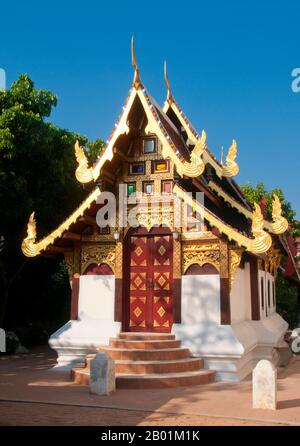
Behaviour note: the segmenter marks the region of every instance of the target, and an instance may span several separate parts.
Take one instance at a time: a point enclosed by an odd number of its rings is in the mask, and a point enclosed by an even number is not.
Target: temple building
[[[93,354],[100,347],[114,358],[121,378],[128,377],[127,386],[145,386],[147,373],[161,382],[182,384],[195,384],[213,379],[227,381],[239,381],[249,374],[260,359],[270,359],[275,365],[280,363],[282,350],[286,347],[283,338],[288,326],[276,311],[275,281],[282,253],[289,253],[285,234],[289,224],[281,214],[281,202],[274,196],[272,222],[264,219],[259,204],[252,208],[234,179],[238,172],[236,140],[232,140],[225,162],[217,160],[208,147],[205,131],[197,132],[174,98],[165,68],[167,96],[164,106],[159,106],[142,84],[132,41],[133,82],[120,116],[106,145],[93,166],[89,166],[83,147],[76,143],[75,152],[78,163],[76,178],[90,187],[89,194],[82,204],[52,233],[37,242],[35,213],[30,216],[27,235],[22,244],[23,253],[29,257],[51,253],[63,254],[68,269],[72,291],[70,321],[51,336],[49,344],[58,354],[58,368],[71,368],[84,362],[86,355]],[[170,199],[165,202],[158,202],[153,216],[148,203],[141,205],[136,216],[139,225],[122,224],[120,210],[132,211],[141,191],[155,202],[157,194]],[[105,209],[108,191],[116,197],[116,210],[106,226],[98,226],[101,210]],[[175,211],[187,202],[192,218],[199,212],[203,217],[202,226],[196,222],[188,227],[186,220],[177,221]],[[197,193],[204,194],[204,207],[196,198]]]

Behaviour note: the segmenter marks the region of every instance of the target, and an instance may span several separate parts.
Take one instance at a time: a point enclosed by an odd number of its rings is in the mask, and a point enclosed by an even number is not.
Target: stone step
[[[121,339],[138,340],[145,340],[143,341],[151,340],[175,340],[175,334],[165,333],[146,332],[140,333],[142,332],[122,332],[117,336]]]
[[[111,338],[109,342],[109,346],[114,348],[131,349],[147,349],[145,350],[154,349],[167,349],[176,348],[180,347],[180,341],[176,340],[138,340],[125,339]]]
[[[136,349],[127,349],[115,348],[103,346],[99,348],[99,350],[108,354],[112,359],[117,360],[147,361],[152,361],[157,360],[164,361],[180,359],[187,358],[190,356],[190,352],[188,348],[157,349],[146,349],[142,350]]]
[[[200,370],[198,371],[194,371],[179,373],[153,374],[138,375],[122,374],[116,374],[116,387],[119,389],[135,389],[156,388],[181,387],[196,385],[207,384],[214,381],[215,372],[208,370]],[[89,378],[90,376],[88,368],[74,368],[72,371],[72,378],[74,383],[82,385],[89,385]]]
[[[116,375],[116,387],[120,389],[134,389],[157,388],[180,387],[207,384],[214,380],[215,372],[208,370],[198,370],[200,371],[195,371],[179,373],[155,374],[136,375],[120,374]]]
[[[143,361],[121,360],[115,360],[116,373],[142,374],[147,373],[173,373],[197,370],[201,369],[204,365],[204,361],[200,358],[185,358],[181,359],[166,361]],[[86,357],[86,364],[84,365],[76,366],[76,368],[85,368],[90,369],[90,364],[91,360],[95,357],[95,354],[91,354]]]
[[[71,380],[76,384],[85,385],[89,385],[90,376],[90,372],[89,368],[76,367],[71,370]]]
[[[129,333],[123,332],[116,338],[110,338],[109,345],[100,347],[98,351],[103,352],[110,356],[115,362],[116,372],[116,387],[120,389],[168,388],[169,387],[188,386],[204,384],[214,381],[215,372],[203,369],[204,361],[200,358],[191,357],[189,348],[180,347],[180,341],[176,340],[174,335],[167,333]],[[96,354],[90,354],[86,356],[85,363],[78,366],[72,370],[72,378],[75,383],[83,385],[88,385],[90,376],[90,365],[92,360]]]
[[[166,361],[115,361],[116,372],[119,373],[134,375],[132,374],[157,374],[174,373],[178,373],[190,371],[195,371],[203,368],[204,362],[201,358],[189,358],[185,359]]]

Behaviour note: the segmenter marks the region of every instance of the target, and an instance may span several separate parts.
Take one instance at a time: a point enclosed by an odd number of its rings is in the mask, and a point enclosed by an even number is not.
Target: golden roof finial
[[[25,256],[29,257],[33,257],[35,256],[37,251],[36,248],[35,241],[36,243],[36,227],[35,212],[33,211],[30,216],[28,221],[27,228],[27,237],[23,240],[21,248]]]
[[[226,164],[223,168],[222,171],[222,175],[225,177],[232,177],[237,175],[239,171],[239,167],[236,161],[235,161],[237,154],[237,145],[236,140],[233,139],[232,144],[228,150],[228,154],[226,158]]]
[[[282,216],[282,207],[281,202],[278,196],[279,195],[273,194],[272,211],[272,217],[273,219],[272,228],[275,234],[281,234],[285,232],[288,228],[289,224],[286,218]]]
[[[164,64],[164,76],[167,87],[168,92],[167,93],[167,102],[171,105],[173,101],[173,97],[171,91],[170,83],[168,78],[167,69],[167,63],[165,59]]]
[[[256,253],[263,253],[267,252],[270,248],[272,244],[272,240],[271,236],[267,232],[263,230],[264,221],[262,212],[260,206],[256,203],[254,203],[254,210],[252,216],[252,233],[254,237],[251,243],[251,252]]]
[[[134,36],[132,36],[131,43],[131,50],[132,64],[134,68],[134,73],[133,86],[136,88],[134,89],[138,89],[141,84],[139,73],[139,70],[136,59],[134,47]]]
[[[78,139],[75,144],[75,154],[78,165],[78,166],[75,173],[77,180],[82,183],[87,183],[93,180],[93,169],[89,167],[88,166],[88,160],[84,150],[80,145]]]

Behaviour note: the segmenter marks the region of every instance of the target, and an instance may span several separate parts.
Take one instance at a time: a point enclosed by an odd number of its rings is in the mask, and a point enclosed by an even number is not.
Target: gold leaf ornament
[[[226,164],[223,168],[222,171],[222,175],[225,177],[233,177],[237,175],[239,171],[239,166],[235,160],[237,156],[237,143],[235,139],[233,139],[232,144],[228,150],[228,154],[226,158]]]
[[[192,178],[197,177],[202,174],[205,168],[205,164],[202,158],[202,156],[206,146],[206,133],[203,129],[201,137],[198,140],[194,148],[191,153],[190,158],[190,162],[184,162],[177,166],[177,170],[180,176],[185,175]]]
[[[85,152],[82,146],[81,147],[78,141],[76,141],[75,146],[75,154],[78,165],[78,166],[75,173],[77,180],[82,183],[87,183],[91,182],[94,178],[93,177],[93,169],[90,167],[88,167],[88,160],[86,156]]]
[[[276,194],[273,195],[272,210],[272,216],[273,220],[272,227],[274,233],[277,234],[281,234],[285,232],[288,228],[289,224],[286,218],[282,216],[282,207],[281,202],[279,198]]]
[[[272,238],[267,232],[263,230],[264,221],[261,209],[259,205],[255,202],[255,210],[253,211],[252,224],[252,233],[254,237],[251,243],[251,251],[258,254],[260,253],[264,253],[269,250],[272,244]]]
[[[28,257],[33,257],[37,255],[37,251],[35,243],[36,241],[36,227],[35,212],[33,211],[30,216],[29,219],[27,226],[27,236],[23,241],[21,247],[24,254]]]

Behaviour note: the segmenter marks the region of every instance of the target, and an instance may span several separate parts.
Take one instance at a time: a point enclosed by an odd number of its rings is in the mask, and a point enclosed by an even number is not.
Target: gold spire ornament
[[[57,239],[61,237],[65,231],[69,230],[70,226],[76,222],[78,218],[82,216],[84,213],[91,205],[101,194],[100,190],[97,186],[93,191],[81,204],[63,223],[48,235],[36,243],[36,225],[35,214],[34,212],[30,215],[27,227],[27,237],[23,241],[21,247],[23,254],[27,257],[35,257],[54,243]]]
[[[93,177],[93,169],[89,167],[88,166],[88,160],[84,151],[83,147],[81,147],[78,141],[78,139],[75,144],[75,154],[78,165],[78,166],[75,172],[75,175],[78,181],[82,183],[87,183],[91,182],[94,178]]]
[[[190,162],[181,162],[176,165],[177,170],[180,176],[186,175],[191,178],[195,178],[202,174],[205,168],[205,164],[202,158],[202,156],[206,146],[206,133],[203,129],[201,137],[198,140],[194,148],[191,153],[190,158]]]
[[[252,215],[252,233],[254,237],[251,243],[251,252],[258,254],[264,253],[268,251],[272,245],[272,240],[271,236],[267,232],[263,230],[264,222],[263,215],[260,206],[255,202],[255,208]]]
[[[288,228],[289,224],[286,218],[282,216],[282,206],[279,197],[275,194],[273,195],[272,210],[272,216],[273,220],[272,227],[274,233],[277,234],[281,234],[285,232]]]
[[[36,246],[35,244],[36,240],[36,227],[35,212],[33,211],[30,216],[29,219],[27,226],[27,236],[23,241],[21,247],[23,254],[28,257],[33,257],[37,255]]]
[[[222,172],[222,176],[227,177],[233,177],[237,175],[239,171],[239,167],[236,161],[235,161],[237,154],[237,144],[235,139],[233,139],[232,144],[229,149],[228,154],[226,158],[226,165],[223,167]]]
[[[136,59],[134,45],[134,36],[132,36],[131,43],[131,52],[132,64],[134,68],[134,74],[133,85],[136,90],[140,87],[141,83],[140,78],[138,65]]]
[[[167,101],[170,106],[174,101],[171,91],[171,88],[170,83],[168,78],[167,69],[167,63],[165,59],[164,64],[164,76],[167,88]]]

